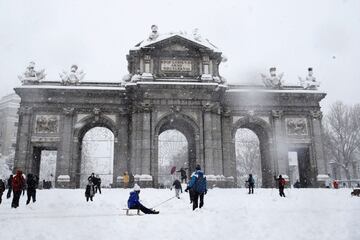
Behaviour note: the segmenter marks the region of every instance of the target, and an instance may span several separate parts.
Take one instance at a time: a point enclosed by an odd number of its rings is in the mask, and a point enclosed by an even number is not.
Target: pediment
[[[183,36],[178,35],[174,35],[148,44],[147,43],[146,47],[151,47],[157,49],[162,49],[166,51],[188,51],[192,49],[200,49],[204,51],[213,51],[215,50],[211,48],[202,43],[191,39],[189,39]]]
[[[176,43],[171,45],[170,45],[163,48],[162,49],[162,50],[167,51],[187,51],[191,50],[187,47],[181,44]]]

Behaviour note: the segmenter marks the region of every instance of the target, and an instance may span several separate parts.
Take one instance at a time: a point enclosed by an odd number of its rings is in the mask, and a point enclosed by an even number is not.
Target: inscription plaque
[[[192,64],[191,60],[161,60],[161,71],[172,72],[188,72],[192,71]]]

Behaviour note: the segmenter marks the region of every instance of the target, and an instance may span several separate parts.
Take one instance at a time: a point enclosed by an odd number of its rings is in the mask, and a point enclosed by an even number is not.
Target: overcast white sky
[[[120,81],[127,72],[126,54],[131,47],[148,36],[151,24],[158,24],[160,33],[182,30],[189,32],[198,27],[202,35],[220,48],[229,59],[221,68],[221,74],[231,83],[261,81],[260,73],[267,73],[269,67],[276,66],[279,72],[284,72],[284,79],[288,82],[297,82],[298,76],[305,76],[309,66],[313,66],[315,75],[322,84],[321,89],[329,93],[322,105],[326,106],[336,100],[341,100],[347,103],[360,103],[360,48],[360,1],[356,0],[278,0],[274,1],[264,0],[229,1],[209,0],[153,1],[145,0],[97,0],[64,0],[60,1],[38,0],[0,0],[0,79],[1,83],[0,96],[10,93],[14,87],[20,84],[17,78],[25,69],[29,61],[35,61],[38,68],[46,68],[47,80],[59,80],[59,72],[63,69],[67,71],[71,64],[78,64],[87,74],[84,80],[99,81]]]

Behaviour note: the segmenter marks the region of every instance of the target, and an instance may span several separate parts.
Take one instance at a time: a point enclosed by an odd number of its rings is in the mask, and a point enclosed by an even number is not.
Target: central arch
[[[188,160],[189,172],[195,171],[196,164],[199,160],[200,149],[199,138],[199,128],[195,122],[191,118],[186,115],[182,114],[170,114],[160,119],[156,125],[154,134],[153,145],[153,155],[151,161],[151,175],[156,177],[153,178],[154,186],[157,187],[158,185],[158,178],[155,176],[158,176],[159,150],[159,135],[164,132],[168,130],[176,130],[184,135],[188,143]]]
[[[273,173],[274,166],[271,155],[271,133],[272,133],[270,125],[267,122],[260,118],[249,116],[239,119],[234,125],[232,132],[232,139],[234,143],[234,148],[233,152],[235,152],[235,138],[237,130],[243,128],[248,129],[254,132],[257,136],[259,140],[260,153],[262,178],[262,187],[272,187],[273,183],[273,177],[274,171]]]

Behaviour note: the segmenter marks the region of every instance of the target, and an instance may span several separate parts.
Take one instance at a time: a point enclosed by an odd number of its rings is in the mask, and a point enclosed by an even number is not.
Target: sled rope
[[[152,207],[153,208],[157,207],[167,202],[176,197],[177,196],[174,196],[170,198]]]

